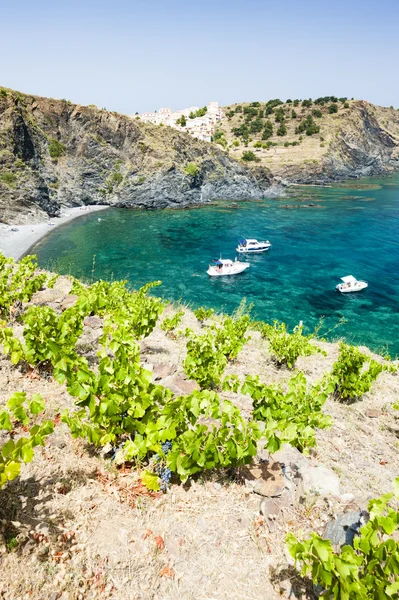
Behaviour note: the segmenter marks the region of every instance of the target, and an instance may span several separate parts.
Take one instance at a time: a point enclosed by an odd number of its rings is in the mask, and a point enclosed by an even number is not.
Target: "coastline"
[[[10,257],[17,260],[27,253],[31,247],[53,230],[62,225],[83,216],[109,208],[109,205],[90,205],[88,206],[74,207],[63,209],[60,217],[49,218],[43,222],[30,225],[0,225],[0,250],[6,257]],[[16,229],[19,231],[12,231]]]

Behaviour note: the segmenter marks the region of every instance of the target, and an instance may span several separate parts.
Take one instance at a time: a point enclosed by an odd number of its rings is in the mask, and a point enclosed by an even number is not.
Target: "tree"
[[[186,119],[184,115],[183,115],[178,119],[176,120],[176,124],[178,125],[182,125],[180,126],[185,127],[187,123]]]
[[[287,99],[286,102],[287,104],[291,104],[292,102],[292,100],[291,99]]]
[[[322,116],[322,112],[318,109],[313,109],[312,111],[312,115],[317,118],[321,118]]]
[[[279,123],[283,123],[285,118],[285,114],[283,109],[279,108],[275,111],[275,121]]]
[[[344,104],[344,108],[347,109],[349,108],[349,102],[345,102]]]
[[[270,120],[269,120],[265,122],[264,130],[262,136],[262,140],[266,140],[270,138],[273,134],[273,126]]]
[[[297,114],[295,110],[292,110],[291,114],[291,118],[294,119],[298,118],[297,117]]]
[[[332,114],[337,113],[338,111],[338,105],[335,103],[331,103],[329,107],[329,113]]]
[[[249,129],[251,133],[257,133],[262,131],[263,127],[263,123],[261,119],[258,118],[251,122],[250,127]]]
[[[282,122],[280,126],[277,130],[277,135],[280,136],[285,136],[287,134],[287,130],[286,126],[284,122]]]
[[[306,100],[303,100],[302,102],[302,106],[305,108],[307,108],[311,106],[312,104],[312,100],[310,99]]]
[[[244,151],[241,159],[248,162],[253,161],[259,162],[259,160],[252,151]]]

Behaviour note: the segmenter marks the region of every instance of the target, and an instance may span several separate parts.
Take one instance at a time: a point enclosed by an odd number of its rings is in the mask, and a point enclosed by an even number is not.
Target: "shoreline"
[[[18,260],[24,256],[36,243],[52,231],[62,225],[83,216],[110,208],[109,205],[89,205],[82,207],[74,207],[63,209],[60,217],[49,218],[45,221],[29,225],[0,225],[0,250],[6,257],[10,257]]]

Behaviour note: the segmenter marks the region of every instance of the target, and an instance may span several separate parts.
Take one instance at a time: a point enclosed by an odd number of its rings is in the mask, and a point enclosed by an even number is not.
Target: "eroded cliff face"
[[[152,208],[179,207],[203,202],[218,198],[239,200],[262,196],[270,187],[271,179],[267,169],[251,171],[213,144],[200,141],[167,127],[158,127],[94,107],[75,106],[69,102],[25,95],[2,88],[0,92],[0,221],[11,223],[38,220],[47,215],[56,216],[62,207],[86,204],[108,204],[117,206]]]

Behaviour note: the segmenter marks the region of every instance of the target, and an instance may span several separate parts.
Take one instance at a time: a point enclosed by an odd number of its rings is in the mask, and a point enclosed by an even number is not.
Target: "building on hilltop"
[[[150,122],[157,125],[161,124],[175,128],[175,129],[189,133],[195,138],[210,142],[215,131],[217,123],[223,116],[222,112],[218,102],[214,101],[208,103],[205,115],[192,118],[189,116],[197,113],[201,107],[195,106],[175,111],[170,108],[162,108],[157,111],[142,113],[131,118],[138,118],[144,122]],[[183,116],[187,123],[183,126],[180,121]]]

